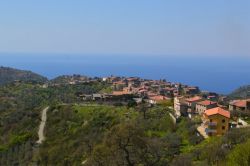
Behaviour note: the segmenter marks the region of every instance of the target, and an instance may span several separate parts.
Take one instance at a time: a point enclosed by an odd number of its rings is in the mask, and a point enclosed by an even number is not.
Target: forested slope
[[[47,81],[47,78],[44,77],[38,74],[34,73],[30,71],[27,71],[15,69],[7,67],[0,67],[0,85],[13,82],[14,81],[34,82],[36,82],[43,83]]]

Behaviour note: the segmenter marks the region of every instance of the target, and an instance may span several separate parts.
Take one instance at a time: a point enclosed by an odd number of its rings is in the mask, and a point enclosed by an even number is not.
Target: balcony
[[[208,126],[214,127],[212,126],[217,126],[217,123],[215,122],[208,122]]]
[[[207,135],[212,134],[214,134],[218,132],[214,129],[212,129],[206,128],[205,131]]]

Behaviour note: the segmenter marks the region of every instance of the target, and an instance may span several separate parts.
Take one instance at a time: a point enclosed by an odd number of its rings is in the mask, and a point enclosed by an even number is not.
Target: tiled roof
[[[150,96],[149,99],[157,101],[166,100],[170,99],[169,98],[161,95],[156,95],[158,96]]]
[[[139,92],[147,92],[147,90],[146,89],[143,89],[139,90]]]
[[[125,82],[121,81],[116,81],[118,82],[114,82],[113,84],[122,85],[127,84]]]
[[[205,106],[216,104],[217,103],[209,100],[205,100],[203,101],[197,103],[197,104]]]
[[[250,99],[246,100],[235,100],[229,103],[232,105],[239,107],[246,107],[247,105],[247,100],[249,103]]]
[[[125,95],[132,94],[130,92],[122,91],[115,91],[111,94],[116,95]]]
[[[217,114],[221,115],[225,117],[230,118],[230,112],[219,107],[217,107],[215,108],[209,109],[205,111],[205,115],[209,116]]]
[[[196,97],[188,98],[185,100],[188,102],[193,102],[198,101],[202,99],[200,96],[194,96]]]

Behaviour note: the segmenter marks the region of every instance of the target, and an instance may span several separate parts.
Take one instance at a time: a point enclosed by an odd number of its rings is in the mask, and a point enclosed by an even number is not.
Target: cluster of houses
[[[138,77],[121,77],[112,76],[106,77],[101,79],[104,82],[110,85],[112,91],[108,93],[88,94],[80,94],[79,96],[85,101],[103,101],[110,102],[119,100],[123,101],[127,101],[132,99],[136,102],[139,103],[143,101],[151,104],[155,104],[160,103],[166,101],[172,101],[173,97],[181,94],[190,95],[194,95],[199,93],[200,91],[198,87],[192,87],[187,85],[183,85],[179,83],[172,83],[165,80],[154,80],[142,79]],[[101,80],[96,78],[96,82]]]
[[[166,101],[172,100],[174,96],[182,94],[192,94],[190,95],[198,94],[200,91],[198,87],[192,87],[187,85],[183,85],[178,83],[174,83],[168,82],[165,80],[152,80],[142,79],[138,77],[115,77],[111,77],[103,78],[103,81],[105,81],[111,84],[113,90],[112,95],[125,95],[132,94],[136,96],[137,101],[142,101],[137,98],[139,98],[151,104],[155,104]]]
[[[102,81],[110,85],[111,90],[110,92],[106,92],[94,94],[80,94],[79,97],[80,97],[85,101],[92,101],[113,102],[118,102],[116,101],[124,102],[133,100],[138,103],[145,101],[154,104],[158,102],[166,100],[170,100],[171,98],[166,96],[170,96],[172,92],[166,92],[170,94],[162,94],[167,91],[164,91],[160,93],[159,90],[163,83],[160,81],[153,82],[147,81],[143,81],[142,79],[135,77],[131,77],[127,78],[123,77],[117,77],[111,76],[113,77],[102,78],[101,82]],[[154,87],[149,86],[154,84]]]
[[[229,105],[229,110],[231,111],[235,110],[240,111],[244,111],[246,112],[250,110],[250,99],[245,99],[247,100],[235,100],[230,102]]]
[[[107,93],[83,94],[80,93],[78,97],[85,101],[91,101],[114,102],[120,101],[121,102],[125,102],[133,100],[137,103],[146,102],[153,105],[159,103],[166,101],[170,101],[174,100],[174,107],[175,117],[178,118],[184,116],[191,118],[199,117],[202,121],[202,125],[198,127],[198,130],[204,137],[216,135],[222,135],[226,132],[232,127],[238,127],[238,119],[235,120],[232,116],[232,111],[241,111],[250,112],[250,100],[235,100],[230,102],[229,105],[221,105],[217,103],[224,99],[224,98],[215,93],[207,92],[201,92],[198,87],[185,85],[178,83],[167,82],[166,80],[156,80],[142,79],[138,77],[121,77],[113,76],[102,78],[91,78],[75,75],[67,78],[66,75],[63,79],[68,81],[68,84],[74,84],[86,82],[91,82],[98,81],[104,82],[110,85],[111,91]]]
[[[197,96],[190,97],[178,96],[174,97],[174,108],[176,117],[184,116],[188,116],[190,118],[200,117],[202,121],[202,125],[198,127],[198,131],[205,137],[217,135],[222,135],[227,132],[230,128],[235,127],[240,127],[239,123],[239,118],[232,117],[231,114],[232,111],[242,111],[249,112],[250,114],[250,99],[248,100],[236,100],[229,102],[229,106],[219,105],[217,101],[218,101],[218,96],[214,95],[207,95],[206,97],[197,95]]]

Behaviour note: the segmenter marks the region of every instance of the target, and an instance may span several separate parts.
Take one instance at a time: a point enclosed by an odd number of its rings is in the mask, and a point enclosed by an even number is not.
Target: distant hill
[[[245,85],[247,86],[242,86],[239,88],[235,90],[230,94],[227,96],[231,99],[237,99],[246,98],[250,98],[250,85]]]
[[[34,73],[30,71],[20,70],[12,68],[6,67],[0,67],[0,85],[7,84],[5,83],[10,83],[17,80],[22,81],[30,81],[39,82],[43,83],[47,81],[47,78],[44,77],[38,74]]]
[[[88,79],[91,79],[86,76],[79,75],[73,74],[75,75],[65,75],[59,76],[51,80],[50,79],[50,83],[61,84],[66,84],[72,82],[70,83],[77,82],[84,82],[90,80]]]

